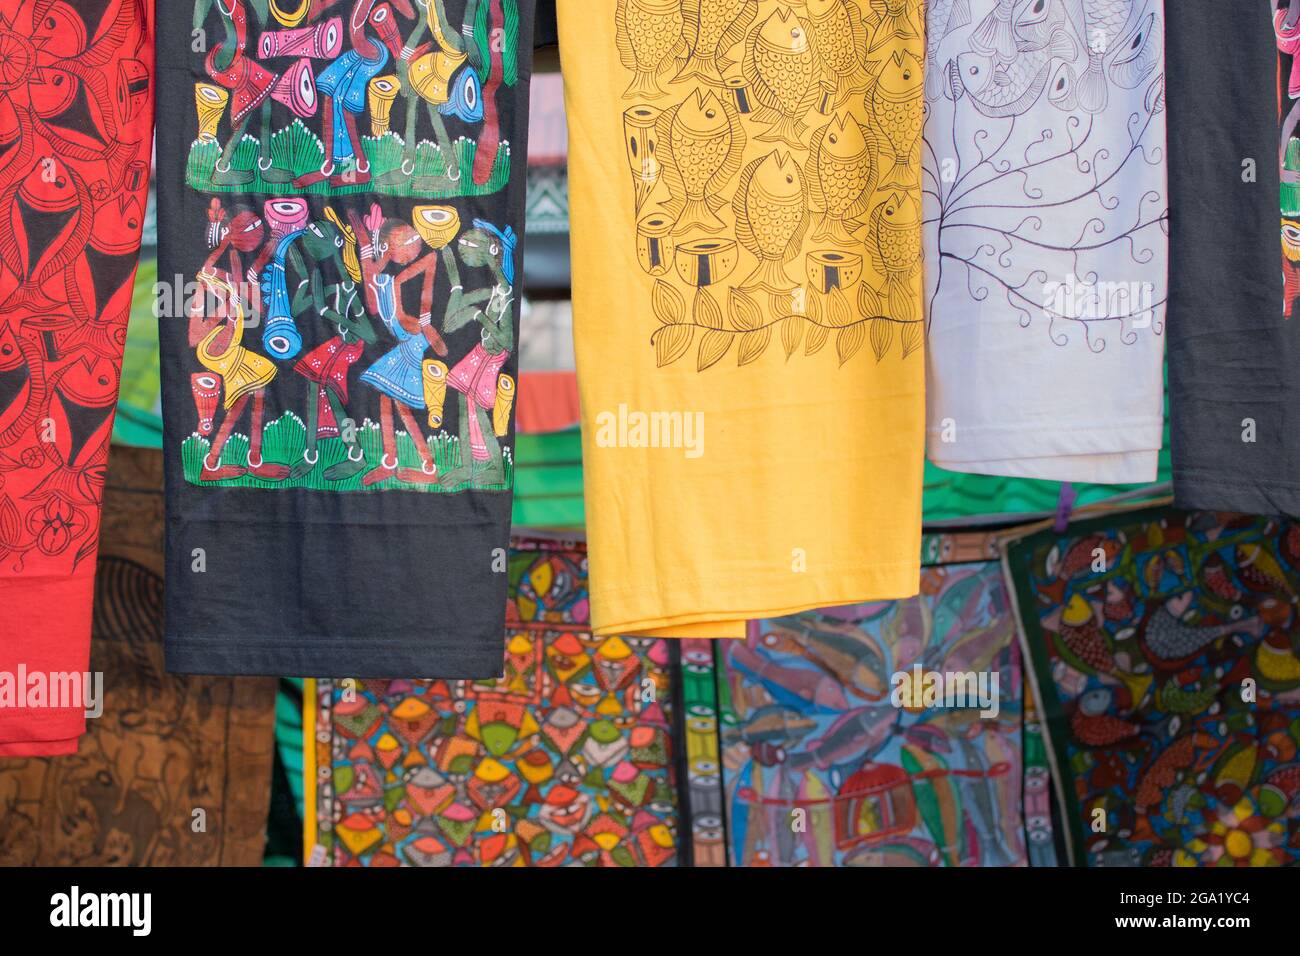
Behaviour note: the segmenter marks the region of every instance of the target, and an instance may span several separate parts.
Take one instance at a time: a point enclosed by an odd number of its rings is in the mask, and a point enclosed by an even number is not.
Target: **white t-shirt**
[[[1163,418],[1163,332],[1167,286],[1167,217],[1162,0],[931,0],[928,6],[924,196],[928,346],[928,454],[933,463],[950,470],[1079,482],[1138,483],[1156,478]]]

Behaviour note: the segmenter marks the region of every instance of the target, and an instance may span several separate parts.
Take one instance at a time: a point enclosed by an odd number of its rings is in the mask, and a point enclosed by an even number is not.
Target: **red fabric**
[[[84,707],[25,707],[26,693],[7,699],[19,674],[82,673],[88,666],[91,606],[102,491],[147,193],[154,110],[153,0],[60,0],[0,0],[0,635],[0,756],[38,756],[72,753],[84,728]]]
[[[516,407],[516,431],[523,434],[546,433],[569,429],[578,425],[580,418],[580,405],[575,373],[571,371],[521,372]]]

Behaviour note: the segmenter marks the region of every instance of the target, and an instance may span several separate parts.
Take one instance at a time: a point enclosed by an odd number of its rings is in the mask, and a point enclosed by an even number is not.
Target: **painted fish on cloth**
[[[818,96],[818,62],[812,46],[808,24],[788,9],[778,7],[748,39],[742,71],[762,109],[756,112],[754,118],[770,125],[770,129],[755,138],[765,142],[785,142],[797,149],[804,150],[803,137],[808,129],[802,120]]]
[[[921,268],[921,247],[920,212],[917,202],[902,191],[891,195],[874,210],[870,222],[870,232],[875,241],[874,246],[868,245],[876,269],[886,276],[885,291],[891,317],[903,321],[911,321],[917,318],[918,305],[911,291],[911,281]]]
[[[1042,95],[1051,73],[1051,61],[1056,58],[1070,60],[1078,53],[1075,44],[1064,30],[1058,30],[1046,47],[1034,50],[1024,50],[1007,63],[1000,63],[993,57],[983,53],[967,52],[958,56],[955,66],[960,82],[977,109],[986,116],[997,118],[1017,116],[1029,110]]]
[[[811,209],[822,213],[822,220],[813,233],[813,240],[827,239],[844,244],[855,242],[853,233],[864,224],[856,218],[867,211],[878,180],[878,148],[875,135],[857,122],[848,111],[813,133],[805,174]]]
[[[1141,17],[1120,45],[1120,52],[1110,66],[1109,71],[1112,80],[1120,87],[1126,89],[1135,89],[1151,76],[1160,64],[1162,53],[1161,39],[1162,33],[1154,13]]]
[[[865,22],[872,35],[870,50],[873,54],[882,49],[903,41],[916,39],[923,34],[919,0],[870,0],[871,13],[866,17]]]
[[[680,65],[686,54],[686,41],[683,35],[684,23],[680,0],[616,0],[616,43],[623,67],[634,72],[634,78],[624,94],[624,98],[656,98],[665,94],[659,84],[659,77],[669,69]]]
[[[869,88],[871,77],[866,64],[867,38],[866,28],[857,5],[848,0],[807,0],[807,9],[815,51],[825,70],[826,79],[835,90],[834,106],[839,107],[854,94],[863,92]]]
[[[915,188],[920,176],[918,165],[921,133],[924,119],[924,85],[922,65],[918,57],[904,50],[898,50],[886,61],[878,81],[870,95],[870,108],[884,138],[893,152],[894,164],[882,187]]]
[[[1015,34],[1023,47],[1038,48],[1048,45],[1056,31],[1063,29],[1080,41],[1085,41],[1086,37],[1082,7],[1082,0],[1033,0],[1021,13],[1015,22]]]
[[[697,89],[686,101],[664,112],[658,120],[658,155],[663,168],[662,175],[672,197],[664,206],[675,221],[673,233],[678,234],[694,229],[712,232],[725,228],[714,212],[726,204],[717,194],[740,170],[745,140],[736,110],[711,91],[703,92]]]
[[[1017,52],[1017,44],[1013,22],[1014,9],[1017,0],[998,0],[997,5],[980,23],[971,34],[969,44],[972,50],[1001,62],[1007,62],[1014,58]]]
[[[777,295],[791,292],[798,284],[785,272],[785,266],[797,256],[809,221],[804,186],[797,162],[791,156],[775,151],[753,161],[743,170],[733,201],[737,240],[760,260],[759,265],[740,288],[760,288]]]
[[[969,24],[971,19],[970,0],[931,0],[927,12],[927,39],[925,69],[926,97],[933,100],[943,93],[943,73],[938,64],[937,55],[939,47],[952,31]]]
[[[1106,57],[1112,53],[1119,38],[1132,13],[1133,0],[1083,0],[1083,9],[1085,24],[1085,42],[1088,52],[1088,67],[1079,79],[1077,93],[1080,108],[1090,113],[1098,113],[1105,109],[1109,98],[1109,91],[1103,67]]]
[[[690,46],[690,55],[673,82],[680,82],[694,78],[711,85],[723,86],[724,82],[722,74],[732,63],[725,56],[726,52],[743,41],[758,12],[758,0],[685,0],[682,7],[686,38]]]

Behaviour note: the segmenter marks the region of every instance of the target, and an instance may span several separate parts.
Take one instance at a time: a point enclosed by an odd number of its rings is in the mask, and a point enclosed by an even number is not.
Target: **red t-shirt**
[[[74,753],[85,723],[81,676],[87,669],[100,505],[147,196],[154,116],[154,0],[120,0],[103,5],[84,3],[41,5],[18,0],[0,0],[0,756],[41,756]]]

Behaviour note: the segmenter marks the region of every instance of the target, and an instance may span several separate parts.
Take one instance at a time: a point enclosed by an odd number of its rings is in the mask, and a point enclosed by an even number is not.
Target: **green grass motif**
[[[364,488],[361,480],[366,471],[382,459],[382,440],[379,425],[368,420],[358,428],[358,439],[369,467],[343,481],[327,481],[323,474],[328,467],[347,459],[346,445],[338,438],[321,439],[316,446],[320,457],[314,469],[300,478],[274,482],[247,475],[225,481],[205,482],[199,480],[203,460],[212,445],[209,440],[195,433],[182,443],[183,474],[189,483],[204,486],[276,489],[302,488],[335,492],[374,491],[397,489],[437,493],[456,493],[470,488],[469,480],[449,489],[438,485],[413,485],[391,478]],[[291,411],[264,427],[262,452],[264,461],[292,466],[301,460],[306,446],[305,424]],[[459,439],[443,431],[428,442],[440,475],[460,465]],[[249,446],[249,436],[234,432],[223,449],[221,464],[246,465]],[[419,469],[420,460],[412,440],[405,431],[397,431],[398,466]],[[513,486],[514,467],[510,449],[502,448],[506,480],[477,488],[484,491],[505,491]]]
[[[414,173],[399,185],[384,185],[379,180],[386,173],[401,167],[405,141],[391,131],[379,137],[363,136],[362,147],[371,165],[372,181],[366,184],[335,187],[324,181],[305,188],[294,187],[292,183],[268,183],[262,177],[258,166],[260,143],[247,133],[236,149],[232,161],[233,170],[252,170],[255,178],[249,183],[237,185],[220,185],[212,183],[212,173],[222,153],[222,144],[196,141],[192,144],[186,167],[186,183],[196,191],[216,193],[259,193],[269,195],[347,195],[360,193],[435,199],[485,195],[501,191],[509,178],[511,154],[508,142],[499,144],[493,168],[487,182],[481,186],[473,183],[472,174],[478,142],[462,137],[455,141],[453,149],[461,177],[454,181],[447,180],[444,158],[436,145],[426,140],[417,144]],[[325,151],[322,141],[298,119],[271,136],[270,151],[273,163],[293,171],[294,178],[319,169],[324,161]],[[414,184],[417,177],[435,177],[440,181],[431,188],[417,190]]]

